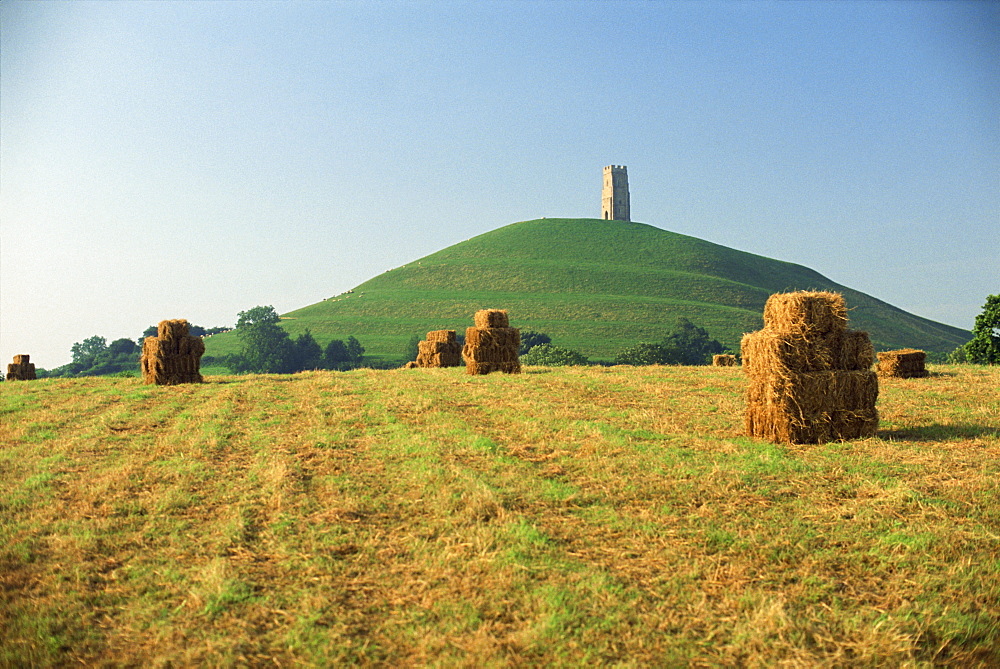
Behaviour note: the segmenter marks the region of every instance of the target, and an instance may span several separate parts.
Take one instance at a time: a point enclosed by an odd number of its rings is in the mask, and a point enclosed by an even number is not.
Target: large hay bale
[[[926,378],[929,374],[925,367],[926,355],[925,351],[914,349],[900,349],[891,351],[879,352],[877,356],[878,362],[876,368],[878,376],[885,378]]]
[[[12,381],[35,380],[36,376],[35,364],[31,363],[29,354],[17,354],[13,356],[13,362],[7,366],[6,381]]]
[[[795,443],[816,443],[837,439],[850,439],[874,436],[878,421],[875,405],[878,392],[877,375],[869,370],[875,359],[868,333],[846,329],[846,307],[841,296],[831,293],[800,292],[782,295],[772,295],[765,308],[765,327],[757,332],[746,334],[741,341],[743,368],[750,381],[746,396],[745,430],[748,435],[778,442]]]
[[[148,384],[165,385],[174,385],[184,383],[199,383],[203,381],[200,371],[200,359],[205,349],[203,339],[189,335],[189,323],[183,319],[161,321],[158,325],[156,337],[147,337],[144,341],[140,363],[144,382]]]
[[[489,309],[478,311],[474,316],[475,326],[466,329],[465,344],[461,352],[466,362],[467,373],[471,375],[482,375],[498,371],[505,373],[520,373],[521,369],[519,361],[520,329],[509,327],[509,319],[506,310]]]
[[[713,366],[728,367],[737,365],[737,359],[735,355],[729,354],[717,354],[713,356]]]

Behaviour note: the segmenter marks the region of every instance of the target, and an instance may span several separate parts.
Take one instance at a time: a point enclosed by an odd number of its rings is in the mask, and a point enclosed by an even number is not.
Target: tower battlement
[[[610,165],[604,167],[604,174],[602,196],[602,220],[613,220],[630,221],[630,202],[628,184],[627,167],[623,165]]]

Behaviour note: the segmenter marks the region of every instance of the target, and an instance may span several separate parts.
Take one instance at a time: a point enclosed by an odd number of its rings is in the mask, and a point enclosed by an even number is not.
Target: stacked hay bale
[[[462,346],[458,341],[454,330],[428,331],[426,340],[418,342],[418,355],[416,359],[416,367],[451,367],[460,366],[461,362]]]
[[[189,323],[183,319],[161,321],[158,325],[156,337],[147,337],[144,342],[141,359],[142,378],[146,384],[171,385],[202,382],[200,371],[200,359],[205,349],[202,338],[189,336]]]
[[[869,369],[874,362],[874,353],[867,332],[848,330],[846,305],[842,297],[835,293],[802,291],[771,295],[764,308],[764,329],[744,336],[741,343],[743,369],[750,379],[745,417],[746,433],[750,436],[786,443],[816,443],[873,436],[879,423],[875,404],[878,393],[877,375]]]
[[[713,357],[713,366],[737,366],[737,359],[735,355],[729,354],[715,354]]]
[[[507,310],[488,309],[478,311],[474,316],[475,326],[467,329],[465,343],[462,354],[466,362],[467,373],[471,375],[482,375],[497,371],[508,373],[521,373],[519,359],[520,337],[519,329],[510,327]]]
[[[882,352],[877,353],[878,361],[876,367],[876,371],[879,377],[912,378],[923,378],[929,375],[925,367],[926,355],[925,351],[914,349],[902,349]]]
[[[36,380],[35,364],[29,362],[30,356],[26,354],[13,355],[13,362],[7,366],[6,381],[24,380]]]

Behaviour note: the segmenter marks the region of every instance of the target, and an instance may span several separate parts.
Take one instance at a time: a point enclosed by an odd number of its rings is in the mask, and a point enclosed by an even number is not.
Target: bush
[[[525,365],[542,366],[557,366],[588,365],[588,358],[576,351],[552,345],[547,343],[543,343],[532,347],[528,353],[520,358],[521,363]]]

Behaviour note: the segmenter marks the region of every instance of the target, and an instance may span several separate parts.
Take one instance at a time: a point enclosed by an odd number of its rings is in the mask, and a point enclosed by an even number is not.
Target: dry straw
[[[519,353],[520,343],[520,329],[509,327],[509,318],[506,310],[489,309],[478,311],[474,316],[475,327],[467,327],[462,355],[465,359],[467,373],[471,375],[481,375],[499,371],[505,373],[520,373]]]
[[[878,359],[876,370],[879,377],[888,378],[926,378],[929,374],[925,367],[926,355],[925,351],[914,349],[901,349],[892,351],[880,352],[876,355]]]
[[[13,356],[13,362],[7,366],[7,373],[5,377],[7,381],[28,380],[36,380],[36,374],[35,365],[30,362],[30,356],[27,354],[18,354]]]
[[[743,368],[750,380],[744,426],[748,435],[777,442],[796,443],[816,443],[839,439],[850,439],[873,436],[878,422],[875,406],[878,390],[876,373],[869,371],[874,361],[874,354],[867,332],[847,330],[846,305],[840,295],[826,292],[799,292],[771,295],[764,309],[765,327],[760,331],[745,335],[741,343]]]
[[[144,382],[148,384],[165,385],[173,385],[185,383],[199,383],[203,380],[200,371],[200,359],[206,349],[200,337],[189,336],[189,323],[183,319],[161,321],[158,325],[158,336],[148,337],[144,341],[141,359],[141,367]]]
[[[737,365],[737,359],[735,355],[729,354],[717,354],[713,356],[713,366],[728,367]]]
[[[440,330],[428,332],[426,340],[418,342],[418,353],[414,367],[452,367],[461,365],[461,354],[462,346],[457,341],[456,332],[452,330]]]
[[[474,316],[474,323],[476,328],[484,329],[493,328],[508,328],[510,323],[507,310],[491,309],[484,309],[476,312]]]

